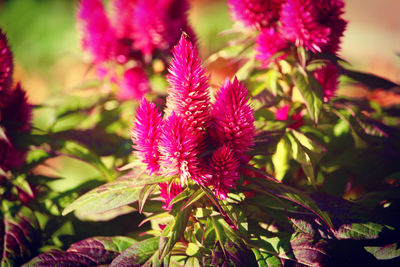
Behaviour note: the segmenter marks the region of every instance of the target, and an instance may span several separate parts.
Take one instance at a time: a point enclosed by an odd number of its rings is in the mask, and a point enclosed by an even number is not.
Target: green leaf
[[[274,165],[274,170],[275,176],[280,182],[283,179],[286,173],[289,169],[291,147],[290,146],[290,142],[286,137],[282,137],[284,138],[281,138],[276,147],[276,151],[273,155],[272,157],[272,161]]]
[[[149,176],[143,173],[138,177],[132,177],[134,178],[126,177],[120,178],[113,182],[105,184],[92,190],[80,197],[64,209],[62,214],[65,215],[77,209],[82,215],[87,214],[101,213],[107,211],[138,201],[141,189],[145,185],[164,182],[170,178],[160,177],[162,176]]]
[[[181,205],[174,205],[171,211],[171,213],[175,214],[174,221],[168,225],[168,230],[166,227],[163,232],[163,236],[160,238],[159,251],[159,258],[160,260],[166,257],[170,252],[178,240],[180,239],[186,228],[187,223],[192,209],[192,205],[188,206],[183,210]]]
[[[193,243],[188,243],[187,249],[186,250],[186,254],[189,256],[193,256],[198,253],[200,248],[199,247],[197,244]]]
[[[159,241],[159,237],[153,237],[140,242],[135,243],[130,247],[125,250],[117,257],[111,262],[110,267],[120,267],[137,266],[141,266],[153,256],[153,254],[157,252],[158,245]]]
[[[269,195],[274,195],[281,198],[288,200],[305,208],[309,210],[315,214],[320,218],[333,230],[333,226],[331,220],[328,214],[320,209],[313,199],[301,192],[291,187],[278,183],[264,179],[246,176],[246,179],[252,183],[247,186],[248,188],[260,193],[263,193]]]
[[[387,260],[396,258],[400,257],[400,249],[398,245],[398,243],[392,243],[394,244],[386,245],[381,247],[377,246],[378,247],[368,246],[364,247],[364,249],[373,255],[374,255],[375,258],[379,260]]]
[[[2,211],[0,225],[1,240],[0,257],[0,266],[20,266],[33,255],[40,244],[40,228],[37,219],[32,211],[28,208],[24,206],[20,207],[4,199],[1,200]]]
[[[183,204],[182,210],[187,208],[187,207],[192,205],[200,199],[205,195],[205,193],[202,189],[198,189],[187,201],[184,205]]]
[[[281,267],[282,265],[280,259],[277,257],[268,253],[261,251],[255,248],[252,249],[259,267]]]
[[[296,86],[300,92],[305,102],[308,111],[311,118],[315,124],[318,124],[320,114],[323,103],[323,97],[324,95],[322,87],[318,83],[311,75],[302,70],[294,69],[294,75],[293,79]]]
[[[139,208],[139,212],[141,213],[148,197],[150,196],[157,186],[157,184],[150,184],[143,186],[143,187],[140,191],[138,201]]]
[[[370,89],[374,89],[381,88],[388,90],[389,90],[395,87],[399,87],[400,85],[392,82],[381,77],[379,77],[370,73],[366,73],[350,70],[342,67],[341,70],[344,74],[345,75],[358,82],[365,85]]]

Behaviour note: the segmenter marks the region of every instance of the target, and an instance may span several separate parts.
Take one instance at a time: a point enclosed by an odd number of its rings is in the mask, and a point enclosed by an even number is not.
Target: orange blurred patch
[[[374,101],[378,103],[383,107],[388,107],[393,105],[400,104],[400,94],[398,94],[393,91],[389,91],[381,89],[376,89],[369,94],[368,97],[369,100]],[[400,90],[398,87],[394,90]]]

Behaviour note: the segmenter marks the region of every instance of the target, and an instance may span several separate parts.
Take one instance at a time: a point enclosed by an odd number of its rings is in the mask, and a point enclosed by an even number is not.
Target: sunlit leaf
[[[1,243],[1,266],[19,266],[32,256],[40,243],[40,230],[38,222],[35,216],[31,210],[24,206],[20,208],[3,199],[1,204],[4,212],[2,215],[2,220],[0,223],[0,231],[1,235],[0,239]]]
[[[294,71],[294,75],[293,79],[296,86],[300,92],[305,102],[308,111],[311,118],[315,124],[318,124],[320,114],[323,102],[323,90],[316,80],[309,74],[303,73],[296,69]]]
[[[154,237],[136,243],[122,252],[122,253],[111,262],[110,267],[127,267],[142,266],[148,259],[152,257],[153,254],[157,252],[159,241],[159,237]]]
[[[79,208],[80,214],[86,214],[99,213],[114,209],[137,201],[141,190],[141,187],[150,184],[165,182],[168,178],[157,176],[149,176],[143,173],[142,173],[140,177],[129,178],[131,177],[117,179],[116,181],[106,184],[92,190],[80,197],[63,210],[63,215],[65,215]]]
[[[366,245],[365,250],[374,255],[375,258],[379,260],[387,260],[396,258],[400,257],[400,249],[398,243],[393,243],[393,244],[382,246],[367,246]]]

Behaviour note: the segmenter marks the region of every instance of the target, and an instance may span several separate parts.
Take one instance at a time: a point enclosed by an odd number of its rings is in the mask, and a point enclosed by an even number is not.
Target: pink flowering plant
[[[188,22],[189,0],[111,0],[80,0],[76,17],[81,35],[81,44],[90,64],[96,71],[99,85],[108,85],[111,90],[102,91],[102,86],[89,97],[60,95],[64,101],[34,106],[29,104],[20,83],[13,82],[13,57],[5,35],[0,32],[0,132],[1,266],[359,266],[396,266],[400,261],[398,211],[399,207],[400,137],[399,104],[385,106],[366,98],[353,98],[340,92],[352,85],[362,86],[368,90],[383,89],[389,92],[398,90],[399,84],[370,74],[356,71],[340,56],[340,45],[347,23],[343,18],[344,0],[228,0],[226,4],[234,24],[227,34],[231,39],[223,48],[203,60],[199,53],[200,44]],[[67,190],[52,190],[52,182],[64,179],[61,175],[41,174],[40,169],[63,157],[81,161],[96,170],[94,177],[85,177],[84,171],[77,173],[84,181]],[[221,59],[237,67],[235,74],[214,86],[209,78],[214,74],[206,67]],[[52,122],[42,129],[31,122],[43,110],[54,114]]]

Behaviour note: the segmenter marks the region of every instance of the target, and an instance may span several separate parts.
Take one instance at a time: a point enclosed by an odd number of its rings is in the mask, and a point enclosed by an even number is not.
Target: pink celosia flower
[[[294,121],[287,126],[292,129],[296,129],[303,125],[304,123],[303,118],[301,113],[294,113],[290,118],[291,121]],[[289,105],[286,105],[282,107],[277,109],[275,115],[276,119],[280,121],[284,121],[288,120],[289,116]]]
[[[138,0],[134,15],[132,18],[134,25],[136,25],[136,29],[133,33],[133,41],[134,48],[139,50],[143,53],[145,57],[151,56],[155,49],[163,50],[167,50],[169,48],[168,35],[167,31],[168,29],[168,20],[166,12],[161,8],[157,7],[158,0]]]
[[[0,28],[0,96],[2,95],[2,91],[9,89],[12,83],[13,63],[13,56],[11,51],[8,45],[8,42],[6,37],[2,32]],[[1,103],[0,106],[1,108]]]
[[[221,199],[225,200],[229,189],[234,188],[236,184],[235,181],[239,179],[239,174],[238,170],[239,166],[239,161],[236,156],[234,152],[228,145],[223,145],[217,149],[212,154],[209,166],[212,174],[212,178],[210,179],[209,184],[213,186],[216,195]]]
[[[190,128],[182,117],[177,115],[173,111],[164,122],[159,148],[161,153],[160,164],[162,173],[166,176],[179,175],[181,182],[181,186],[186,185],[189,179],[190,178],[195,181],[202,184],[208,179],[208,176],[200,166],[199,156],[201,151],[199,149],[199,142],[201,139],[200,133]]]
[[[137,50],[141,51],[146,59],[150,59],[155,50],[163,51],[167,52],[178,40],[182,30],[192,34],[191,28],[188,25],[186,13],[188,9],[188,5],[187,0],[115,0],[114,5],[116,14],[115,17],[115,27],[117,31],[118,38],[132,41],[132,47]]]
[[[111,59],[111,58],[115,56],[117,42],[115,32],[107,16],[101,0],[82,0],[79,7],[78,18],[81,22],[83,27],[83,35],[82,44],[85,49],[90,52],[94,59],[95,63],[99,64]]]
[[[178,115],[183,117],[188,126],[192,129],[204,135],[210,119],[209,102],[209,91],[208,78],[205,74],[205,70],[201,65],[201,64],[196,47],[186,40],[183,34],[178,44],[173,50],[173,58],[169,70],[168,80],[171,85],[168,90],[167,105],[166,114],[168,115],[173,111]]]
[[[339,48],[340,37],[342,36],[347,23],[340,17],[343,13],[344,4],[342,0],[332,0],[328,1],[322,0],[287,0],[283,6],[281,12],[281,28],[283,36],[297,45],[295,46],[302,46],[313,52],[327,52],[336,53]]]
[[[279,18],[279,14],[281,9],[282,3],[286,0],[228,0],[231,15],[235,19],[242,22],[245,26],[259,28],[272,26]]]
[[[229,144],[235,152],[242,156],[251,149],[254,145],[255,129],[253,111],[248,102],[247,93],[247,88],[242,84],[235,77],[233,82],[226,80],[225,84],[221,87],[216,96],[216,100],[212,107],[213,126],[210,133],[219,144]]]
[[[182,188],[180,184],[174,183],[172,183],[169,187],[168,183],[159,183],[160,191],[160,195],[163,200],[165,204],[161,207],[166,210],[171,210],[172,206],[173,205],[170,205],[171,200],[177,196],[178,194],[182,192]]]
[[[137,110],[136,116],[136,120],[132,134],[132,139],[134,144],[137,151],[136,153],[138,157],[141,161],[147,165],[147,169],[150,175],[158,172],[160,167],[159,162],[160,154],[158,148],[161,133],[162,119],[161,115],[158,110],[153,103],[149,103],[144,97],[141,103]]]
[[[2,107],[0,109],[1,118],[0,119],[2,125],[6,128],[8,132],[13,131],[29,131],[31,128],[31,117],[32,109],[31,105],[27,102],[26,92],[22,88],[19,82],[15,87],[15,88],[9,91],[7,97],[3,98],[7,103]]]
[[[113,3],[114,10],[113,19],[113,24],[118,38],[127,39],[133,39],[133,34],[136,28],[134,22],[133,24],[133,19],[134,11],[136,8],[138,0],[114,0]]]
[[[139,67],[134,67],[125,71],[124,73],[122,82],[120,84],[120,89],[117,96],[120,100],[126,100],[131,99],[138,100],[142,99],[143,96],[150,91],[150,86],[148,78],[143,68]]]
[[[267,68],[269,64],[274,59],[270,59],[278,52],[282,52],[282,54],[276,57],[274,60],[282,59],[286,57],[287,52],[283,52],[289,47],[289,42],[282,37],[280,33],[273,28],[269,28],[263,30],[258,36],[256,40],[257,45],[256,48],[257,52],[256,59],[260,60],[263,68]]]
[[[22,165],[25,160],[26,152],[20,150],[13,145],[13,144],[9,142],[4,140],[0,140],[0,169],[6,172],[10,170],[18,167]],[[1,179],[1,175],[0,173],[0,177]]]
[[[324,102],[328,102],[331,98],[335,96],[338,86],[339,82],[338,81],[338,75],[339,77],[338,68],[333,64],[329,64],[325,66],[316,70],[313,74],[322,87],[324,91]]]

